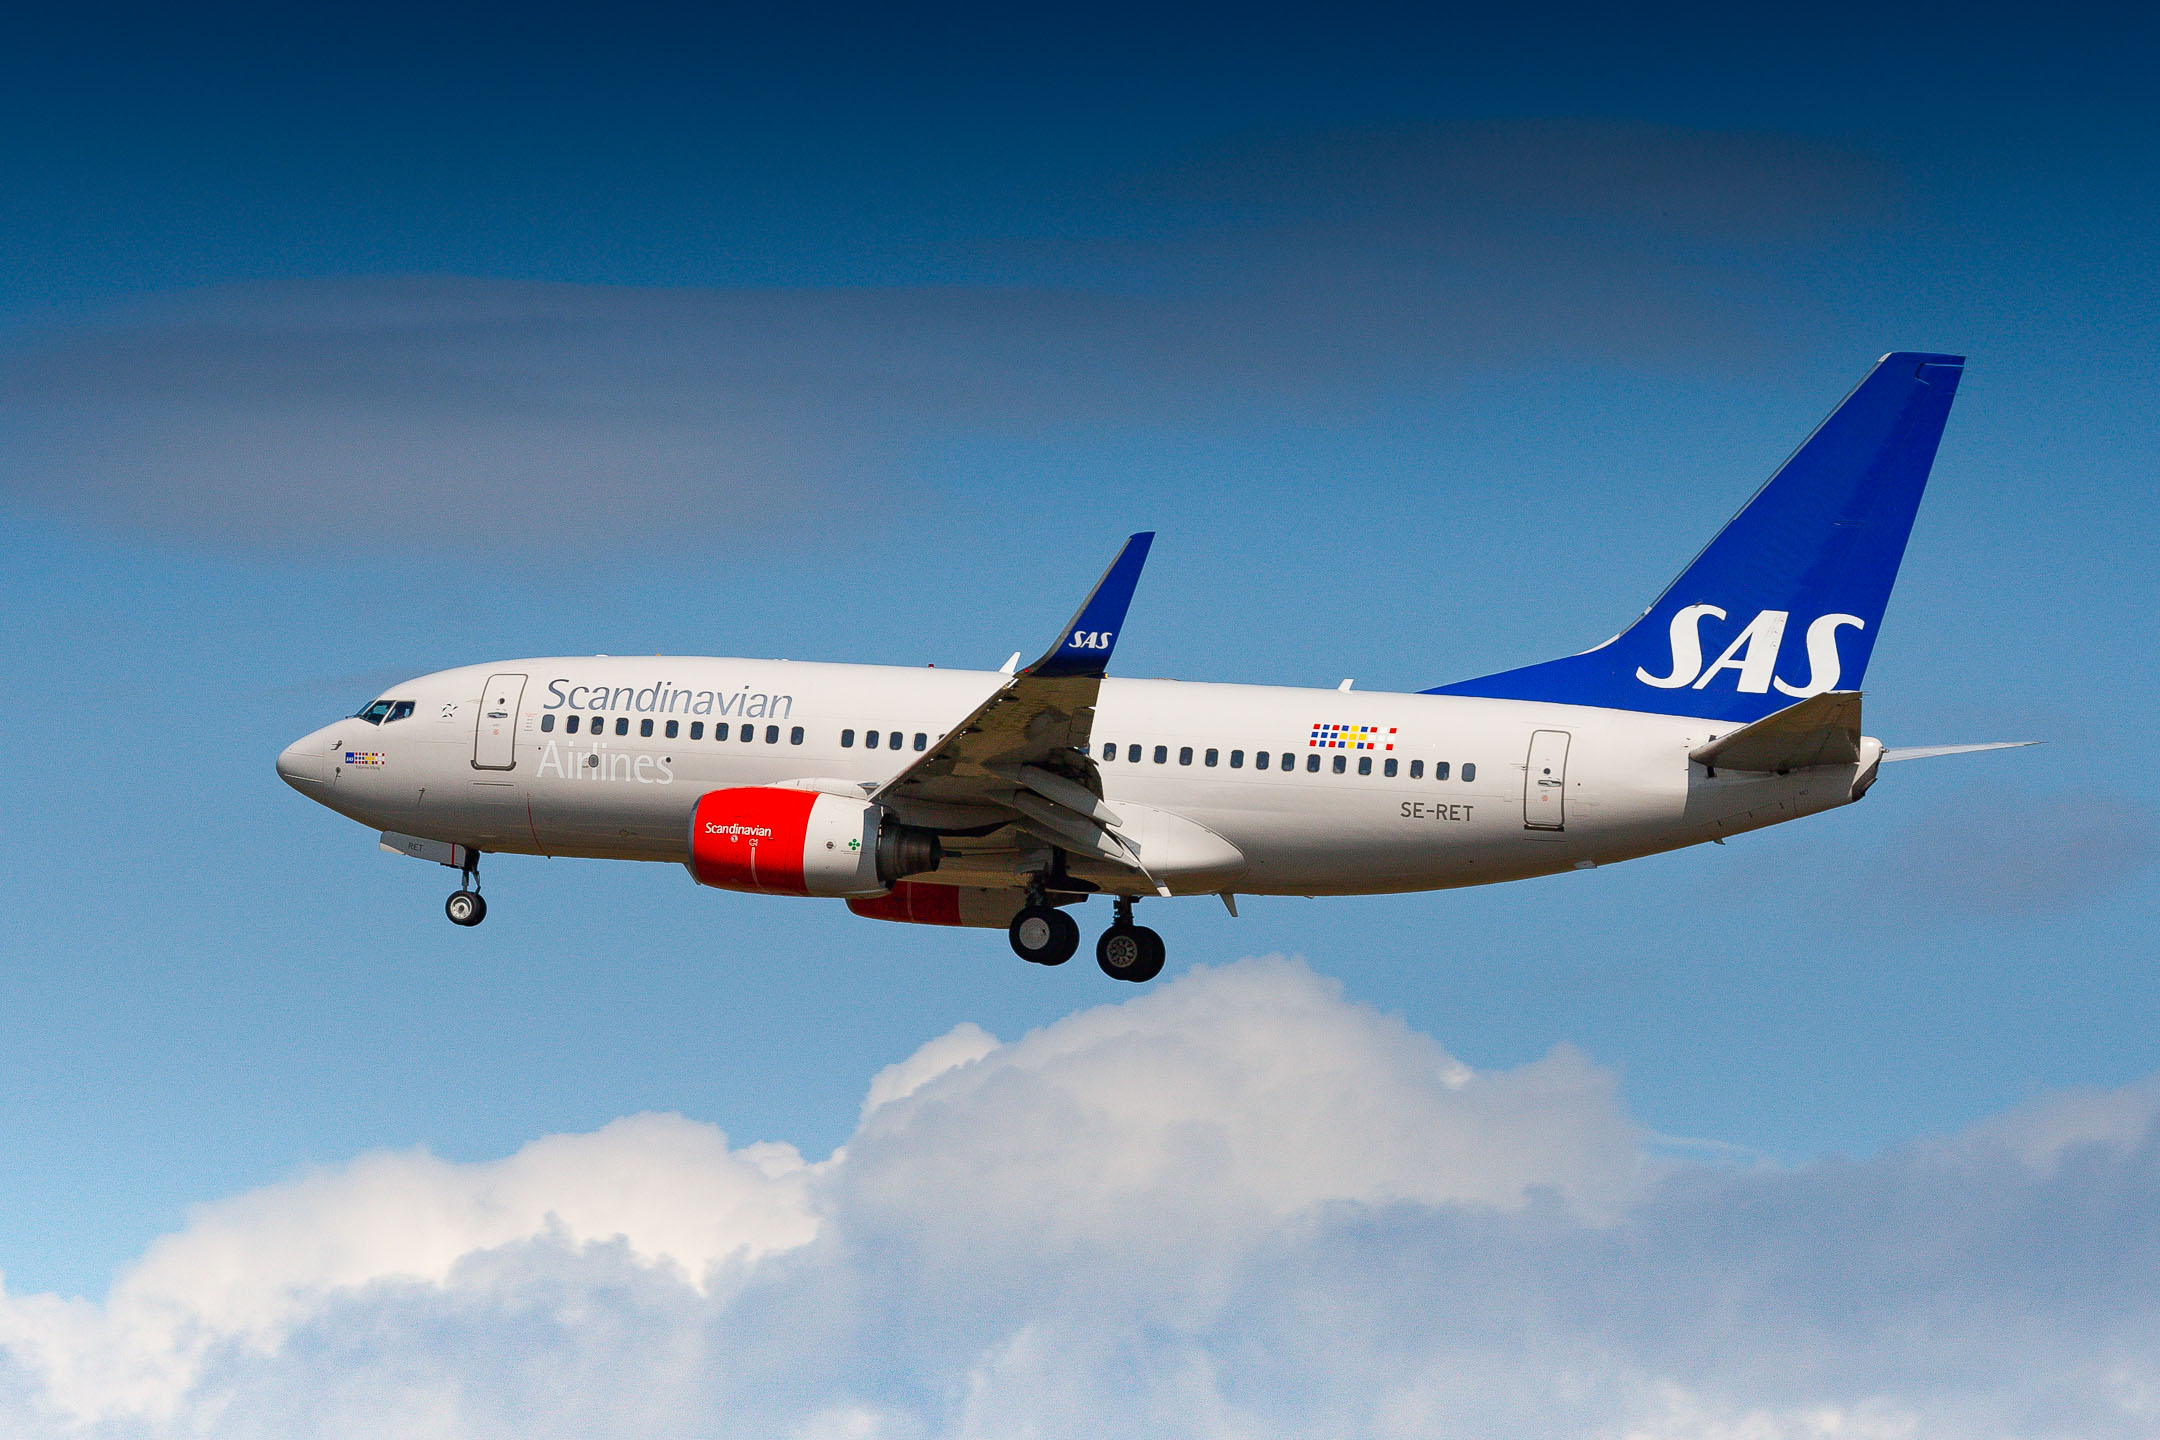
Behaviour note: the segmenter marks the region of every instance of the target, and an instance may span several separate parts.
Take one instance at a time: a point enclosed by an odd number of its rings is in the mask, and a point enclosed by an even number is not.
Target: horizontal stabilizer
[[[1710,768],[1780,773],[1813,766],[1858,763],[1860,757],[1861,693],[1857,691],[1834,691],[1815,695],[1693,749],[1689,758]]]
[[[1993,742],[1885,749],[1882,758],[1884,762],[1911,760],[2010,748],[2021,748],[2042,743],[2037,741]]]

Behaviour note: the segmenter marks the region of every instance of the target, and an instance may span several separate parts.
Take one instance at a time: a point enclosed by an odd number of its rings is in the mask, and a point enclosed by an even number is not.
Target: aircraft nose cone
[[[321,784],[323,776],[324,750],[320,733],[305,737],[289,746],[279,755],[276,764],[278,775],[295,788]]]

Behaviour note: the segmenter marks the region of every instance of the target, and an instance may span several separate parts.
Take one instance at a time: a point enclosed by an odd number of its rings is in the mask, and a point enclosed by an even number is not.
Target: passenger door
[[[1566,763],[1570,739],[1569,731],[1539,730],[1531,738],[1525,775],[1524,822],[1527,829],[1555,831],[1564,830]]]
[[[477,717],[473,761],[473,768],[491,770],[512,770],[515,766],[514,749],[518,709],[527,677],[521,674],[503,674],[489,677],[482,695]]]

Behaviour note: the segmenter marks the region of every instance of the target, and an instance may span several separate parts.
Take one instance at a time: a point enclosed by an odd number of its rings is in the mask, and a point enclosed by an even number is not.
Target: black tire
[[[1015,953],[1025,960],[1047,966],[1061,965],[1071,958],[1078,948],[1079,932],[1077,924],[1070,916],[1052,906],[1030,906],[1023,909],[1012,921],[1008,932],[1011,945]]]
[[[1152,980],[1160,974],[1166,964],[1166,946],[1159,934],[1151,928],[1135,926],[1134,931],[1141,940],[1146,953],[1141,968],[1128,977],[1135,983],[1144,983]]]
[[[451,894],[446,901],[445,912],[452,923],[465,927],[476,926],[484,920],[486,915],[486,903],[478,892],[461,890]]]
[[[1161,973],[1165,959],[1165,947],[1156,932],[1145,927],[1112,925],[1100,938],[1096,947],[1099,968],[1111,978],[1132,983],[1144,983]]]

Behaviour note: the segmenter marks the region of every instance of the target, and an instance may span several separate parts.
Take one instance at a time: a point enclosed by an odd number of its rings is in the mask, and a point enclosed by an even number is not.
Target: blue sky
[[[1869,676],[1869,728],[1892,744],[2039,737],[2045,748],[1893,769],[1862,806],[1716,848],[1495,890],[1356,901],[1185,902],[1155,911],[1202,1031],[1253,984],[1305,1017],[1387,1016],[1484,1076],[1579,1057],[1646,1155],[1692,1157],[1636,1222],[1684,1234],[1722,1184],[1808,1189],[1897,1178],[2049,1116],[2084,1086],[2134,1115],[2160,1063],[2154,849],[2136,778],[2155,706],[2156,152],[2149,16],[1867,8],[1752,17],[1706,6],[1646,18],[1587,8],[1502,15],[1092,11],[1086,16],[376,11],[361,21],[273,11],[0,19],[0,581],[10,688],[0,1026],[0,1255],[7,1297],[103,1296],[214,1206],[386,1149],[473,1167],[650,1111],[822,1159],[853,1136],[870,1077],[966,1021],[1010,1045],[1040,1026],[1115,1026],[1129,996],[1082,965],[1047,973],[1014,962],[1000,937],[873,925],[830,907],[698,893],[676,868],[505,858],[488,866],[489,923],[468,934],[441,920],[445,873],[394,858],[275,779],[278,748],[406,675],[499,656],[654,651],[991,666],[1042,643],[1129,530],[1162,532],[1117,661],[1123,673],[1408,690],[1583,648],[1635,614],[1882,351],[1918,347],[1972,357]],[[1371,1255],[1485,1190],[1343,1192]],[[971,1332],[870,1407],[889,1418],[996,1346]],[[2122,1184],[2110,1243],[2152,1244],[2151,1191]],[[1579,1247],[1519,1260],[1522,1296],[1586,1263]],[[2150,1181],[2153,1140],[2128,1120],[2113,1160]],[[1301,957],[1308,982],[1223,965],[1268,953]],[[2070,1220],[2003,1253],[2102,1241]],[[1263,1225],[1243,1263],[1291,1242]]]

